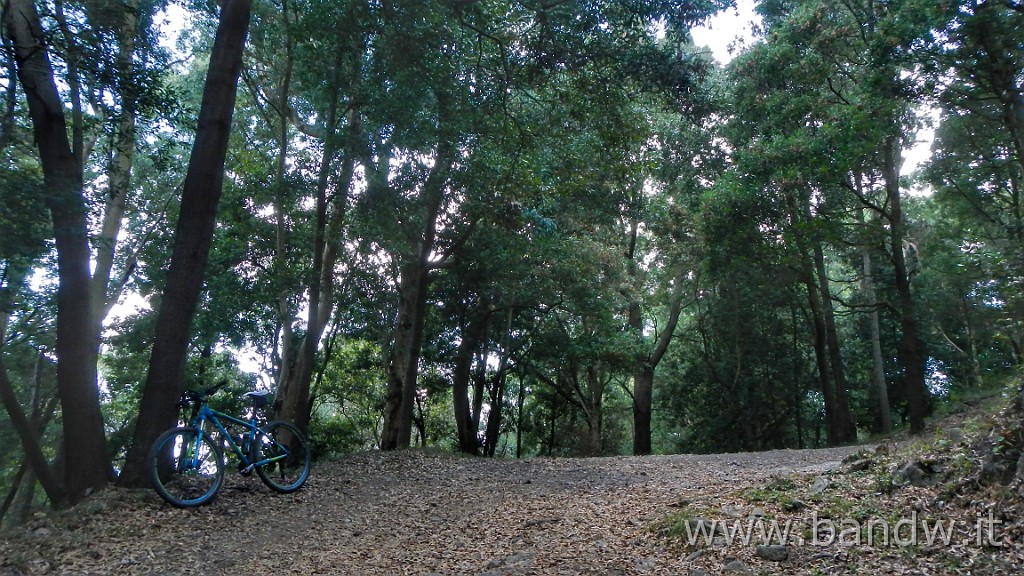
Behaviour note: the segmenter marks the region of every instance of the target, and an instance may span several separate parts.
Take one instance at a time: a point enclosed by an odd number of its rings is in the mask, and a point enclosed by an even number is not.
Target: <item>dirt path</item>
[[[175,510],[147,491],[109,490],[70,512],[37,517],[28,526],[0,537],[0,575],[23,574],[464,574],[499,576],[524,574],[686,574],[699,564],[650,528],[682,499],[710,498],[793,471],[815,475],[835,466],[856,448],[699,456],[693,455],[580,459],[487,460],[418,452],[364,454],[321,465],[301,492],[291,495],[273,495],[255,479],[235,476],[212,504],[196,510]]]

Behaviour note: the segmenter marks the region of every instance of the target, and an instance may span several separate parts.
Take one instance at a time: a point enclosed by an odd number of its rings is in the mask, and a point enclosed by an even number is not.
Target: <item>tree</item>
[[[205,272],[224,178],[224,165],[244,47],[248,30],[250,10],[250,0],[227,0],[222,8],[199,115],[196,138],[182,194],[181,210],[175,232],[174,248],[156,326],[156,336],[132,444],[128,452],[119,483],[125,486],[139,486],[146,482],[146,456],[155,437],[175,422],[175,402],[181,392],[189,335]]]
[[[1024,301],[1010,278],[1019,278],[1024,270],[1024,136],[1024,101],[1021,96],[1024,49],[1017,40],[1024,25],[1024,12],[1010,3],[965,1],[929,12],[936,28],[948,31],[948,35],[934,34],[922,51],[922,64],[937,89],[937,99],[942,111],[936,134],[933,157],[923,171],[923,177],[935,190],[935,201],[942,206],[943,214],[963,235],[968,269],[976,273],[957,300],[967,303],[970,293],[994,289],[1004,303],[1000,330],[1019,364],[1024,356],[1024,332],[1018,319]],[[976,338],[960,342],[968,357],[975,356],[969,350],[978,343]],[[964,326],[969,326],[966,315],[958,313],[964,320]],[[997,278],[1007,278],[1006,285]]]
[[[87,211],[83,190],[82,157],[73,150],[69,141],[64,111],[47,51],[37,49],[47,45],[38,13],[31,0],[13,0],[5,4],[3,14],[4,25],[15,46],[18,75],[28,102],[43,171],[58,256],[57,378],[63,416],[65,451],[63,490],[68,501],[75,502],[90,492],[106,485],[112,474],[103,426],[96,375],[97,340],[88,335],[98,332],[97,321],[88,297],[93,288],[90,271],[90,253],[87,230]],[[63,497],[53,505],[62,505]]]

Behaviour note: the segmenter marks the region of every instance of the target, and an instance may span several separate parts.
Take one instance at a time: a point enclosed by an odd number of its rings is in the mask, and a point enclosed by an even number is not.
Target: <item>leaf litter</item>
[[[719,533],[714,541],[692,544],[667,528],[675,520],[703,515],[706,521],[746,520],[755,515],[776,519],[814,514],[882,513],[882,506],[918,507],[940,489],[902,488],[884,497],[894,500],[867,505],[879,498],[869,473],[848,471],[849,463],[874,453],[859,446],[813,450],[786,450],[742,454],[504,460],[470,458],[433,451],[368,452],[318,464],[304,489],[289,495],[272,494],[255,479],[228,474],[223,491],[209,505],[184,511],[167,506],[150,490],[108,489],[67,511],[39,514],[25,525],[0,534],[0,576],[51,574],[235,574],[242,573],[410,575],[467,574],[493,576],[759,573],[792,574],[901,573],[912,574],[972,573],[942,570],[959,553],[961,565],[994,575],[1021,553],[1019,546],[1000,547],[996,561],[990,548],[941,549],[853,546],[790,546],[786,554],[762,555],[755,542],[723,543]],[[831,479],[820,494],[811,493],[816,479]],[[862,504],[861,508],[839,506],[844,499]]]

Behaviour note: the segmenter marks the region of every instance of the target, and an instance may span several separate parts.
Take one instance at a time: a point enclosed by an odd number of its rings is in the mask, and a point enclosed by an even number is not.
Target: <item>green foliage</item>
[[[342,454],[375,448],[379,441],[379,430],[383,414],[385,387],[385,376],[381,367],[381,349],[369,341],[340,339],[335,341],[332,335],[329,359],[323,372],[312,391],[315,398],[313,413],[309,433],[315,454]]]
[[[905,220],[920,257],[911,279],[932,374],[953,401],[1004,377],[1021,365],[1023,268],[1019,104],[1004,98],[1021,88],[1021,13],[992,3],[762,1],[760,37],[723,69],[689,45],[689,26],[730,2],[401,2],[256,3],[242,89],[236,107],[226,183],[200,311],[194,323],[186,386],[202,387],[223,377],[246,382],[229,349],[261,358],[264,386],[277,379],[307,331],[304,314],[315,257],[318,191],[323,187],[329,225],[322,240],[337,256],[329,288],[330,328],[317,349],[310,434],[318,455],[371,449],[378,444],[403,266],[420,262],[430,277],[416,417],[426,445],[457,447],[451,391],[462,341],[481,330],[469,367],[481,438],[490,414],[502,413],[500,444],[509,453],[564,455],[623,453],[630,443],[634,375],[652,353],[675,308],[681,310],[674,337],[655,375],[654,451],[729,451],[820,445],[826,428],[807,289],[823,272],[807,269],[817,248],[822,254],[853,414],[863,434],[878,429],[867,310],[881,310],[881,345],[894,416],[903,412],[900,327],[888,235],[879,143],[892,136],[909,142],[917,128],[909,104],[940,103],[933,158],[918,176],[935,194],[905,202]],[[177,48],[191,58],[175,65],[155,40],[153,3],[140,10],[137,67],[130,75],[117,67],[118,7],[69,6],[70,37],[48,19],[59,69],[66,73],[75,53],[87,99],[81,135],[94,151],[84,159],[94,235],[98,230],[118,120],[127,109],[137,111],[137,152],[114,272],[128,290],[149,300],[149,309],[107,324],[101,362],[106,426],[114,454],[122,452],[132,430],[173,239],[171,235],[216,17],[211,4],[189,3],[192,17]],[[0,151],[0,302],[4,361],[24,406],[30,406],[35,362],[53,349],[55,263],[38,162],[28,144],[26,107],[19,97],[4,119]],[[874,301],[861,284],[864,254],[874,262]],[[56,454],[58,413],[43,434],[48,455]],[[20,457],[0,458],[0,478],[12,478]],[[48,366],[40,390],[53,386]]]

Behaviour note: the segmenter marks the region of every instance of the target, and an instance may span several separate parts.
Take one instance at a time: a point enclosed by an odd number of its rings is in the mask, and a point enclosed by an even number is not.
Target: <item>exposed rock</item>
[[[811,487],[809,492],[813,495],[817,495],[821,494],[829,487],[830,483],[827,477],[823,476],[819,476],[813,483]]]
[[[771,561],[778,562],[788,560],[789,550],[788,546],[782,545],[758,545],[755,550],[755,555],[760,558]]]
[[[938,482],[934,475],[934,471],[929,465],[915,461],[906,463],[898,467],[893,475],[895,481],[899,484],[904,485],[908,484],[915,487],[928,487],[933,486]]]
[[[656,564],[656,560],[649,558],[640,558],[635,561],[634,565],[634,569],[638,572],[646,572],[650,571],[655,568]]]
[[[1006,483],[1009,479],[1008,468],[1003,461],[992,454],[988,454],[983,460],[979,474],[979,480],[982,485],[990,485],[1002,483]]]
[[[727,505],[722,507],[721,511],[722,515],[734,518],[738,518],[742,516],[741,512],[733,505]]]
[[[751,569],[744,563],[742,561],[733,559],[726,563],[723,568],[723,572],[730,573],[748,574],[752,573]]]

